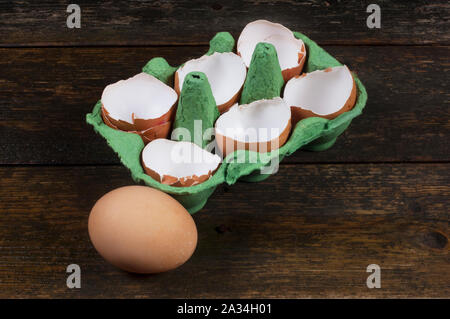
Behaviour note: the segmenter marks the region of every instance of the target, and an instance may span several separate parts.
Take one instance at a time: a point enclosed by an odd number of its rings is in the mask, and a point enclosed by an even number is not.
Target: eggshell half
[[[265,153],[279,148],[285,143],[289,136],[291,128],[291,110],[279,96],[269,100],[265,99],[255,101],[249,104],[235,105],[227,112],[221,115],[215,124],[215,132],[217,145],[221,152],[225,156],[237,150],[250,150]],[[272,133],[271,129],[275,129],[276,135]]]
[[[217,155],[213,154],[193,143],[185,141],[175,141],[164,139],[156,139],[151,142],[142,150],[141,160],[145,173],[160,183],[177,187],[187,187],[199,184],[209,179],[217,170],[221,162],[221,158]]]
[[[105,124],[112,128],[128,132],[136,133],[143,137],[143,132],[155,127],[160,126],[172,121],[176,110],[176,103],[178,96],[174,90],[156,78],[146,73],[140,73],[130,78],[108,85],[104,90],[102,96],[102,116]],[[159,128],[152,131],[158,134],[153,134],[151,138],[167,137],[171,127],[167,130]],[[151,135],[147,134],[143,142],[148,142]]]
[[[356,87],[355,82],[351,73],[347,66],[339,66],[323,70],[319,70],[309,73],[305,73],[300,76],[292,78],[285,86],[283,98],[291,108],[293,126],[300,120],[310,117],[320,117],[328,119],[333,119],[343,113],[352,109],[356,102]]]
[[[178,267],[187,261],[193,253],[197,244],[197,231],[196,226],[191,216],[183,206],[170,196],[158,190],[144,186],[126,186],[114,190],[106,194],[97,201],[91,211],[88,224],[89,236],[95,248],[103,258],[115,266],[127,271],[137,273],[155,273],[164,272]]]
[[[306,51],[305,46],[302,40],[295,38],[294,33],[281,24],[275,23],[265,20],[256,20],[246,25],[240,35],[237,44],[237,52],[242,58],[246,66],[249,67],[255,49],[258,43],[263,42],[272,44],[276,48],[279,64],[282,71],[283,78],[285,82],[294,76],[299,75],[303,68],[306,58]]]

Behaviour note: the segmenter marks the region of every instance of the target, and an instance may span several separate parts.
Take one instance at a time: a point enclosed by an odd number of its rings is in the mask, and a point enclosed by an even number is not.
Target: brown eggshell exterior
[[[113,125],[109,119],[110,118],[105,115],[105,111],[103,107],[102,105],[101,111],[101,115],[103,120],[106,125],[114,129],[118,130],[118,128],[114,125]]]
[[[140,135],[144,142],[145,145],[155,139],[162,138],[167,138],[169,135],[171,131],[172,122],[169,121],[159,125],[146,130],[145,131],[137,132],[136,133]]]
[[[174,81],[174,89],[178,95],[179,97],[180,95],[180,87],[179,83],[178,70],[175,72]]]
[[[183,206],[170,196],[158,190],[144,186],[125,186],[109,192],[99,199],[92,209],[89,217],[88,228],[90,238],[95,248],[103,258],[115,266],[129,272],[140,273],[155,273],[164,272],[178,267],[187,261],[193,253],[197,244],[197,230],[193,219]]]
[[[287,140],[290,134],[291,128],[291,120],[289,120],[287,125],[279,137],[267,142],[243,142],[235,140],[229,137],[224,136],[219,133],[216,133],[216,137],[217,145],[224,157],[233,152],[237,150],[250,150],[259,152],[263,150],[265,152],[269,152],[279,148],[283,146]],[[228,144],[229,146],[233,145],[234,148],[230,149],[227,149]]]
[[[142,159],[141,155],[141,164],[144,169],[145,173],[151,177],[158,182],[163,184],[172,186],[177,187],[187,187],[197,185],[207,180],[216,172],[218,168],[213,171],[209,171],[209,173],[200,176],[194,175],[186,177],[181,178],[173,177],[175,176],[165,175],[161,176],[155,171],[146,166]]]
[[[356,85],[352,75],[353,85],[351,93],[349,97],[343,107],[337,111],[333,113],[325,115],[319,115],[309,110],[304,109],[298,106],[291,106],[291,110],[292,124],[294,127],[301,120],[310,117],[319,117],[331,120],[335,118],[341,114],[350,110],[353,108],[356,102]],[[329,67],[323,71],[327,72],[331,69]],[[304,74],[300,76],[306,76]]]
[[[175,102],[168,111],[168,112],[157,118],[149,119],[143,119],[135,118],[133,113],[133,116],[132,114],[134,124],[136,128],[136,131],[143,131],[148,129],[162,124],[166,122],[171,121],[174,119],[176,109],[176,105],[177,101],[175,101]]]
[[[229,110],[229,108],[235,104],[240,98],[243,88],[244,84],[243,84],[238,92],[227,102],[217,106],[218,110],[219,110],[220,114],[224,113]],[[175,74],[174,86],[174,90],[176,91],[179,96],[180,94],[180,89],[179,85],[178,70]]]
[[[105,124],[110,127],[114,129],[120,130],[125,132],[138,134],[142,139],[145,145],[153,140],[159,138],[166,138],[170,135],[172,122],[171,120],[174,116],[175,112],[173,111],[176,109],[173,105],[169,112],[159,118],[162,122],[157,125],[151,127],[140,131],[135,130],[136,126],[128,123],[128,124],[133,126],[127,126],[132,130],[125,130],[121,129],[114,124],[115,123],[122,122],[127,123],[123,121],[118,121],[111,118],[106,110],[102,105],[101,115]],[[158,123],[155,118],[153,123]],[[165,121],[167,117],[170,121]],[[146,124],[151,124],[148,120]],[[111,120],[115,121],[112,124]],[[139,123],[142,124],[142,122]]]
[[[136,131],[135,125],[122,120],[117,120],[111,117],[105,107],[102,104],[102,114],[104,119],[106,118],[109,122],[111,124],[117,129],[124,131]],[[105,124],[107,124],[106,121]]]

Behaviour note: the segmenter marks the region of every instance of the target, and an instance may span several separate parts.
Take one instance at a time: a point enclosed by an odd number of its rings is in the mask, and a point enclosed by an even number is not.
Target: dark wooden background
[[[450,8],[448,1],[376,1],[382,9],[382,29],[368,29],[366,7],[371,1],[177,1],[74,1],[81,6],[81,29],[66,28],[67,1],[0,1],[0,297],[172,297],[183,298],[206,297],[450,297],[449,219],[450,199],[450,106],[449,102]],[[143,65],[154,56],[163,56],[174,66],[204,52],[211,37],[218,31],[230,31],[236,38],[245,24],[258,18],[266,18],[308,35],[357,73],[367,88],[369,99],[363,115],[356,119],[331,150],[319,153],[300,151],[284,160],[278,174],[261,183],[219,187],[203,210],[194,215],[199,234],[198,246],[192,258],[179,269],[159,275],[141,276],[125,273],[106,263],[91,246],[87,231],[88,212],[99,197],[116,187],[133,184],[129,174],[106,144],[85,122],[85,114],[91,110],[106,85],[138,73]],[[79,264],[82,272],[82,289],[66,288],[66,266],[73,263]],[[367,289],[366,266],[373,263],[381,265],[382,289]]]

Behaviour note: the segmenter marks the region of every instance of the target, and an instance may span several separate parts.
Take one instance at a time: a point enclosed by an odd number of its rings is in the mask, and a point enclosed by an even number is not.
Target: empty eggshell
[[[292,77],[300,74],[306,59],[306,51],[305,46],[302,40],[295,38],[292,31],[280,24],[271,22],[266,20],[256,20],[246,25],[241,33],[237,43],[237,52],[243,59],[246,66],[249,67],[256,45],[261,42],[273,44],[277,52],[279,64],[281,68],[284,81],[288,81]]]
[[[246,105],[239,105],[235,104],[230,110],[219,117],[215,124],[216,140],[218,147],[225,156],[236,150],[251,150],[261,152],[269,152],[282,146],[286,141],[289,135],[291,127],[291,113],[290,109],[280,96],[269,100],[258,100]]]
[[[144,73],[140,73],[126,80],[122,80],[108,86],[104,89],[101,100],[102,102],[102,116],[106,125],[119,130],[138,133],[145,141],[160,137],[167,137],[170,131],[171,122],[175,113],[178,96],[176,92],[170,87],[151,75]],[[152,128],[156,128],[151,131],[147,131]]]
[[[158,190],[144,186],[126,186],[114,190],[106,194],[97,201],[91,211],[88,224],[89,236],[95,248],[103,258],[112,264],[124,270],[137,273],[155,273],[164,272],[178,267],[187,261],[194,252],[197,242],[197,231],[196,226],[191,216],[182,205],[170,196]]]
[[[334,67],[303,74],[293,78],[286,84],[283,97],[287,105],[291,106],[292,116],[292,124],[294,125],[300,120],[309,117],[322,117],[328,119],[332,119],[343,113],[352,109],[356,101],[356,86],[350,70],[345,66]]]
[[[164,139],[156,139],[146,145],[142,152],[142,164],[146,173],[154,179],[163,184],[179,187],[185,187],[197,185],[209,179],[219,167],[221,159],[218,155],[210,153],[194,143],[185,141],[175,141]]]

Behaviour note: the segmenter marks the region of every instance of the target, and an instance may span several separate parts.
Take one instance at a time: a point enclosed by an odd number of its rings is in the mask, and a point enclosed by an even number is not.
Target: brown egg
[[[144,186],[126,186],[111,191],[99,199],[92,209],[89,218],[88,227],[91,240],[94,246],[101,256],[114,265],[126,271],[138,273],[155,273],[167,271],[176,268],[186,262],[194,252],[197,242],[197,231],[196,226],[191,216],[183,206],[170,196],[158,190]]]

